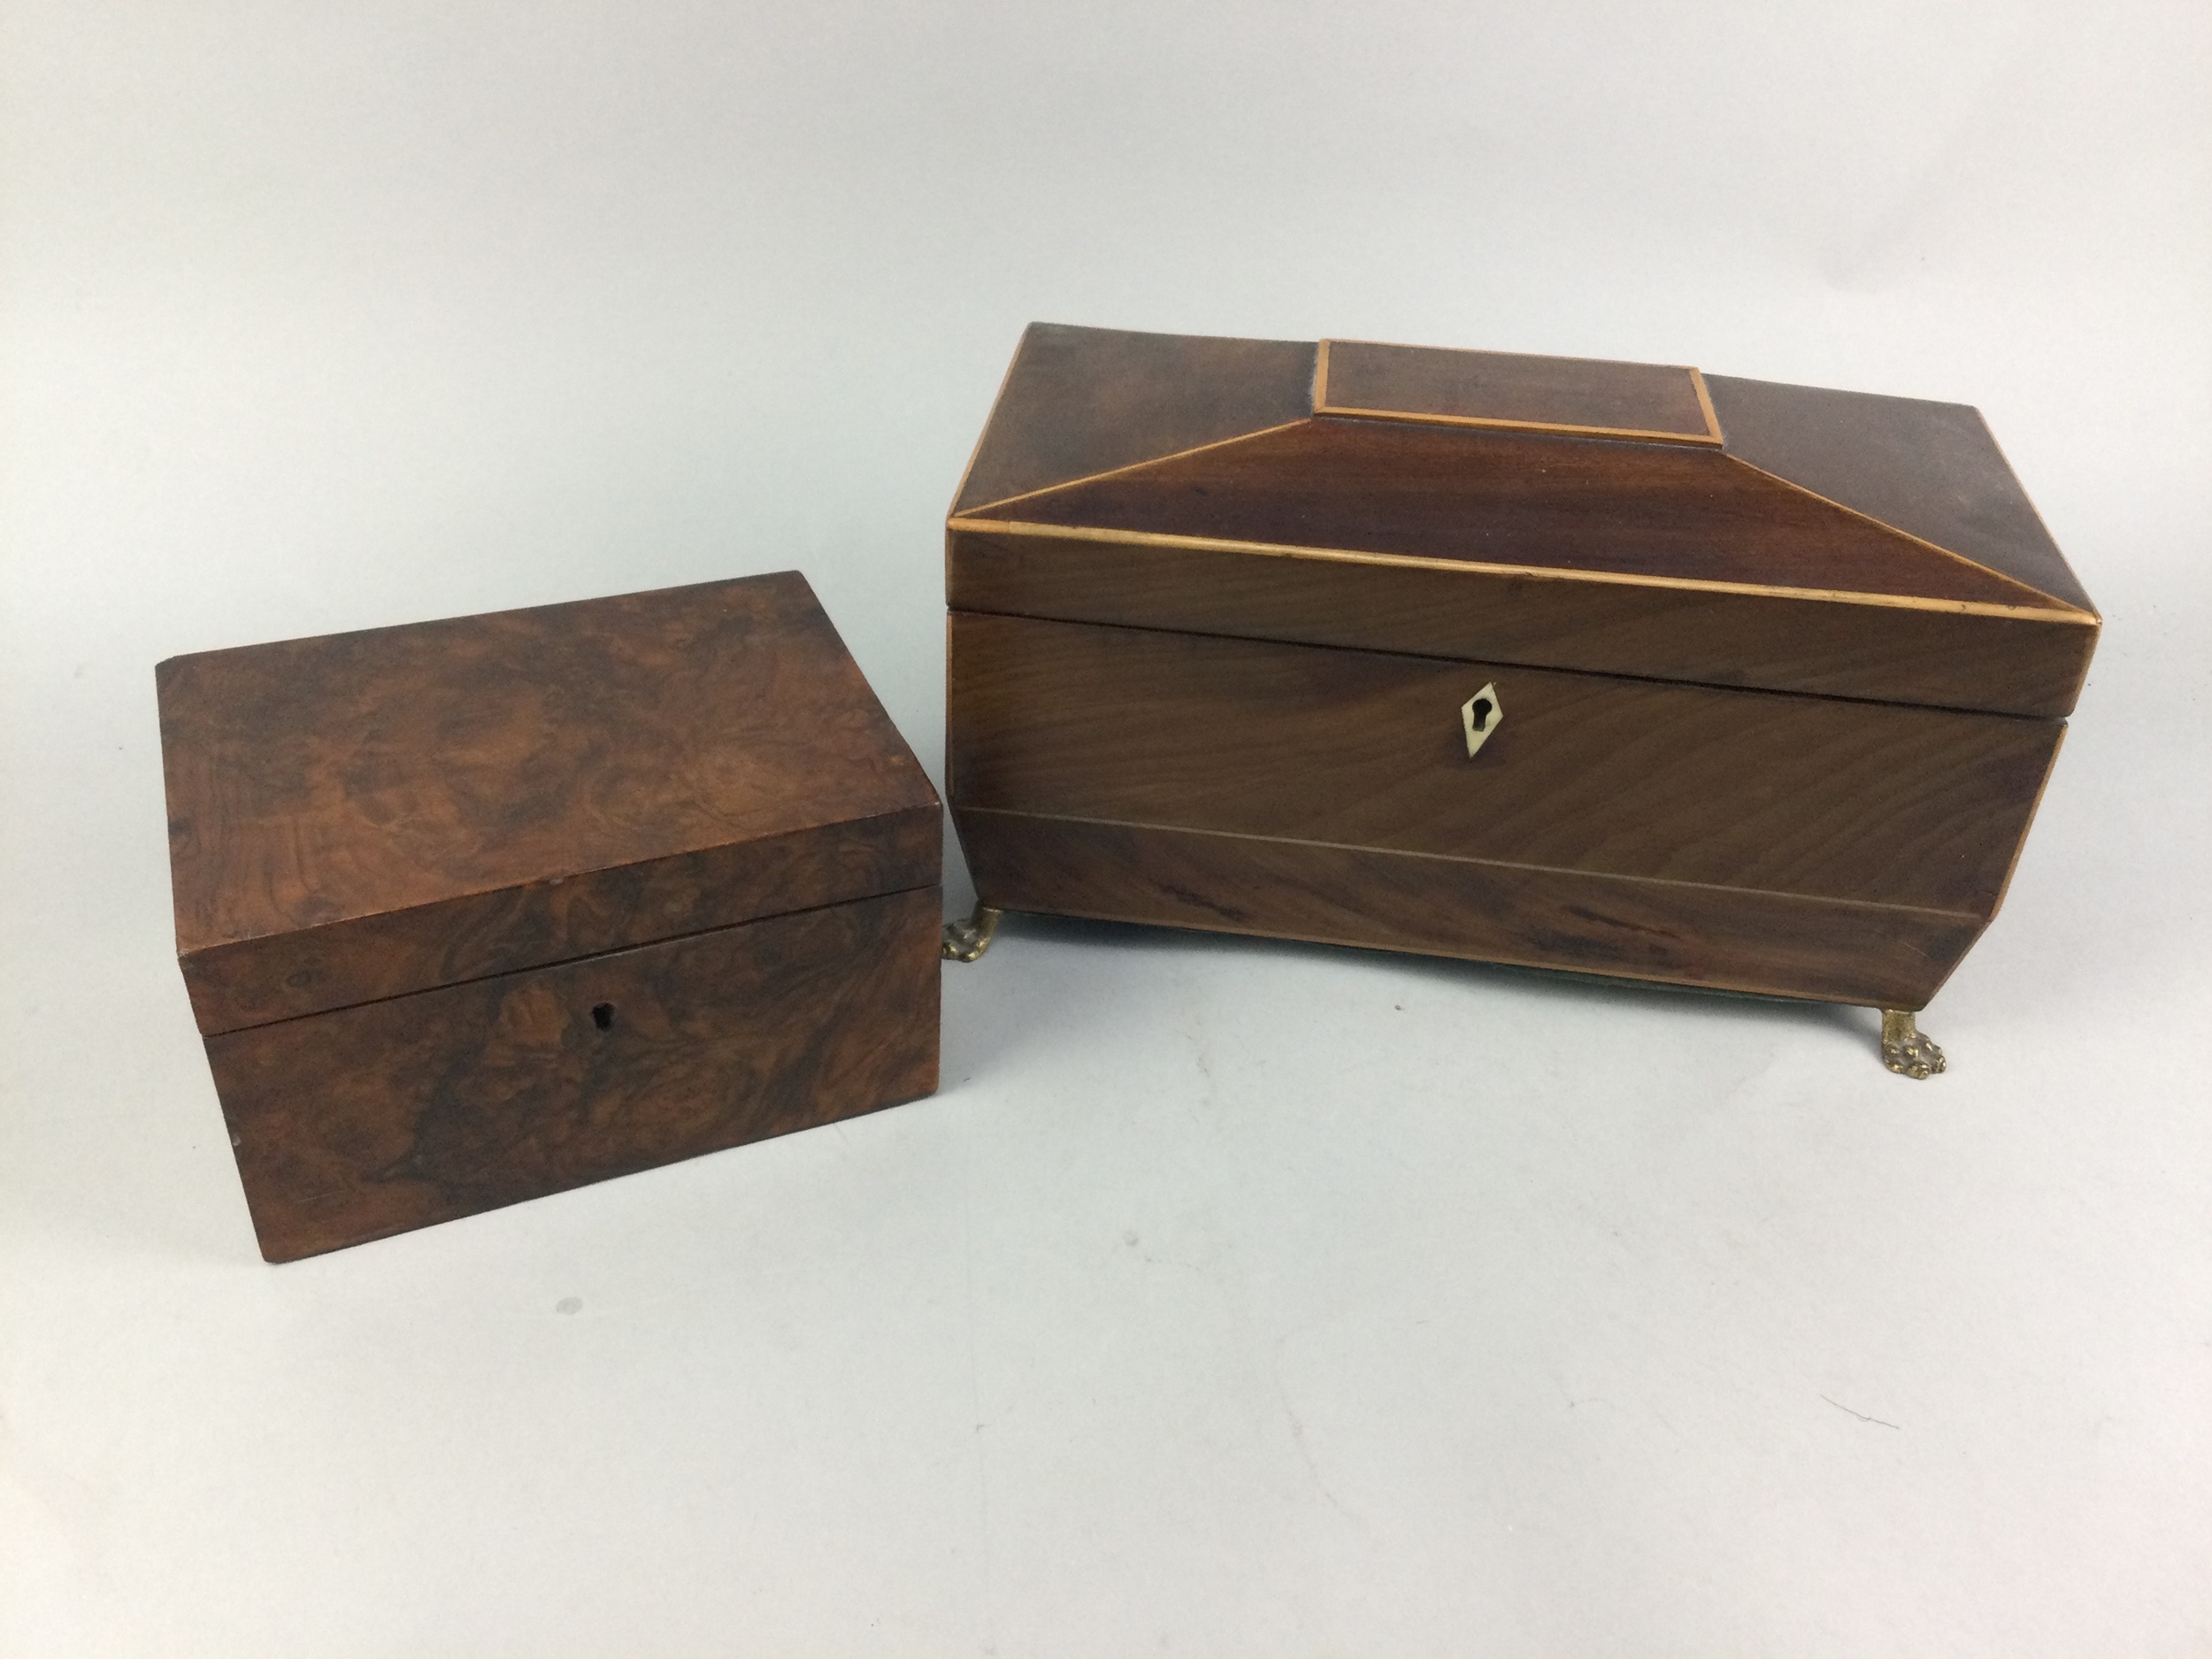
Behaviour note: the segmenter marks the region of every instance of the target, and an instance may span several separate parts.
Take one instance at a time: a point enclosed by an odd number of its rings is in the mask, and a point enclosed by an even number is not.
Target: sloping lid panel
[[[2032,588],[1918,541],[1708,449],[1325,417],[986,509],[971,518],[1248,544],[1665,582],[1824,594],[1905,595],[1932,601],[2050,610],[2054,603]]]
[[[955,513],[1302,419],[1311,413],[1316,345],[1302,342],[1184,336],[1033,323],[1025,332],[954,503]]]
[[[1707,381],[1724,427],[1729,454],[1846,508],[1958,555],[2085,612],[2094,608],[2023,489],[1978,411],[1965,405],[1714,376]]]

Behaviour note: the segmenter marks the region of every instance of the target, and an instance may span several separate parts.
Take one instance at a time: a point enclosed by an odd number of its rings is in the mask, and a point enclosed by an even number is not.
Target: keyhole
[[[602,1002],[591,1009],[591,1017],[595,1028],[603,1033],[609,1031],[614,1022],[614,1010],[612,1004]]]
[[[1459,708],[1468,756],[1472,758],[1502,724],[1503,716],[1502,701],[1495,683],[1484,685]]]

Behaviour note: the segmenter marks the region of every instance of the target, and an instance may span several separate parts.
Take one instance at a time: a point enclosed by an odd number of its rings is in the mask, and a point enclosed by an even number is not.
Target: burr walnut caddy
[[[157,670],[179,955],[264,1255],[288,1260],[928,1094],[937,1084],[941,807],[801,576],[786,574],[177,657]]]
[[[1038,325],[1025,334],[948,519],[948,796],[979,900],[976,918],[948,931],[948,955],[979,955],[1001,910],[1048,912],[1376,947],[1878,1007],[1890,1068],[1923,1077],[1944,1064],[1914,1018],[1997,911],[2088,665],[2100,619],[1973,409],[1699,374],[1694,369],[1363,344],[1193,338]]]

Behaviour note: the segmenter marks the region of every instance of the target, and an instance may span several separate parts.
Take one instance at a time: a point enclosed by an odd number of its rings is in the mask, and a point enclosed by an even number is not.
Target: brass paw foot
[[[1910,1011],[1884,1010],[1881,1049],[1884,1064],[1893,1072],[1916,1079],[1924,1079],[1947,1068],[1941,1048],[1917,1030],[1916,1015]]]
[[[972,963],[981,956],[991,944],[1002,911],[979,903],[968,918],[946,923],[943,927],[941,952],[942,959]]]

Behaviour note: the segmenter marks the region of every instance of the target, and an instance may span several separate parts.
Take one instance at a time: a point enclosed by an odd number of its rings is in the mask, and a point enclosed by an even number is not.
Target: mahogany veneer
[[[1201,339],[1035,325],[1025,334],[948,521],[948,795],[982,905],[1400,949],[1912,1010],[1923,1007],[1996,912],[2095,646],[2100,619],[1971,408],[1704,376],[1697,370],[1365,344]],[[1471,755],[1460,709],[1491,686],[1502,717]]]
[[[158,667],[179,955],[265,1255],[283,1261],[921,1096],[937,1085],[940,802],[799,574],[790,573],[173,658]]]

